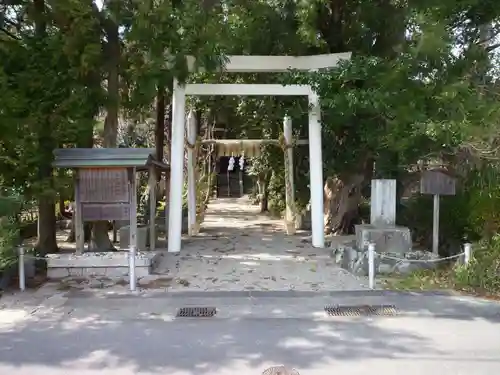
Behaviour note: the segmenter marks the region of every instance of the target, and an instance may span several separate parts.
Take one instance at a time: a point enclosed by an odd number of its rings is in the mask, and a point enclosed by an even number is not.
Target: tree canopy
[[[29,201],[36,200],[43,225],[40,229],[39,243],[44,252],[56,250],[54,221],[57,196],[71,197],[70,180],[67,175],[55,173],[51,167],[53,149],[59,147],[117,147],[127,134],[142,145],[155,146],[168,159],[170,89],[174,77],[181,81],[215,82],[310,83],[321,97],[323,136],[324,175],[344,187],[344,194],[357,197],[350,208],[357,211],[363,194],[352,194],[353,189],[362,191],[373,177],[396,177],[405,191],[420,163],[446,163],[451,168],[460,169],[464,160],[475,165],[483,160],[496,160],[498,143],[498,61],[500,8],[491,0],[430,1],[424,0],[219,0],[161,0],[155,1],[113,0],[9,0],[0,4],[0,132],[0,181],[5,193],[15,191]],[[190,105],[197,110],[202,123],[225,128],[227,137],[278,138],[282,132],[282,120],[285,113],[292,116],[296,137],[307,137],[307,102],[301,98],[247,97],[190,98]],[[302,55],[348,52],[352,52],[352,59],[333,69],[305,73],[291,72],[279,75],[261,74],[227,74],[220,70],[229,55]],[[254,174],[267,181],[269,198],[278,209],[282,209],[284,197],[283,152],[274,146],[265,146],[262,155],[253,161]],[[340,223],[346,212],[339,212],[332,200],[330,204],[330,230],[346,231]],[[307,150],[297,149],[296,176],[308,177]],[[297,178],[297,202],[303,209],[308,201],[307,178]],[[200,71],[188,74],[186,58],[194,55]]]

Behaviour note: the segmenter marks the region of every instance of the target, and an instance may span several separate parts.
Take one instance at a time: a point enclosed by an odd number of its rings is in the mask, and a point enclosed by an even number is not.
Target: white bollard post
[[[368,268],[369,284],[369,288],[374,290],[375,286],[375,244],[373,243],[369,243],[368,246]]]
[[[470,243],[465,243],[464,246],[464,262],[467,266],[471,260],[472,252],[472,244]]]
[[[21,291],[25,291],[26,286],[25,273],[25,258],[24,247],[20,245],[18,250],[19,252],[18,264],[19,270],[19,287]]]
[[[130,291],[135,291],[136,289],[136,273],[135,266],[136,248],[132,245],[129,250],[129,281]]]

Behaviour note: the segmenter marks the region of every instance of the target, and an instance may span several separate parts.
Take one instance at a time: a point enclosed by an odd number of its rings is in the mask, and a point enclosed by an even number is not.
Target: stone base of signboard
[[[412,240],[410,230],[409,228],[400,226],[386,227],[379,227],[367,224],[355,225],[356,243],[356,247],[359,249],[363,249],[367,243],[374,243],[376,252],[382,253],[405,254],[412,250]]]
[[[128,276],[129,272],[129,253],[125,251],[117,252],[90,252],[79,255],[75,254],[51,254],[47,255],[47,277],[50,279],[59,279],[67,277],[82,277],[103,276],[111,278]],[[159,260],[160,253],[156,252],[139,252],[135,257],[136,273],[137,277],[142,277],[151,275],[153,268]]]
[[[149,242],[149,226],[143,225],[138,225],[137,230],[137,251],[144,251],[148,250]],[[125,250],[129,249],[130,237],[130,225],[125,225],[127,226],[122,226],[119,230],[120,249]]]

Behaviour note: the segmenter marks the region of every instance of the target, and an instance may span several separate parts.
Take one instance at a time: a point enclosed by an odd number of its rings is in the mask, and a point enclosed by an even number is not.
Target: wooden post
[[[196,179],[195,172],[196,158],[194,146],[196,142],[197,127],[195,114],[192,109],[189,113],[187,123],[187,139],[189,144],[187,150],[187,155],[188,159],[187,164],[188,190],[187,200],[188,202],[188,232],[189,236],[196,234],[196,198]]]
[[[156,241],[156,170],[154,166],[151,166],[149,172],[149,186],[150,192],[149,196],[150,200],[150,208],[149,229],[149,247],[151,251],[155,251]]]
[[[130,227],[129,251],[128,255],[129,259],[129,286],[131,291],[135,291],[137,282],[135,265],[136,261],[137,250],[137,203],[136,180],[136,168],[134,167],[129,169],[129,185],[130,199],[129,197],[130,205]]]
[[[75,232],[76,244],[76,254],[82,254],[84,250],[84,240],[85,242],[84,233],[84,226],[82,214],[82,205],[80,193],[80,174],[78,169],[74,169],[75,177],[75,196],[74,219]]]
[[[285,155],[285,180],[286,204],[285,223],[285,227],[287,234],[292,235],[296,232],[293,208],[295,203],[294,188],[293,150],[290,146],[292,145],[292,122],[290,116],[285,116],[283,123],[284,129],[284,135],[286,147],[284,151]]]
[[[434,194],[433,205],[433,237],[432,250],[435,255],[439,255],[439,218],[440,214],[439,210],[440,200],[440,195],[438,194]]]
[[[420,185],[420,190],[421,194],[433,195],[433,235],[432,250],[435,255],[439,255],[439,244],[440,198],[441,196],[452,195],[456,195],[456,178],[443,168],[435,168],[423,172]]]
[[[136,168],[129,168],[129,180],[130,202],[130,230],[129,232],[130,236],[129,243],[131,248],[137,249],[137,203],[136,180]]]

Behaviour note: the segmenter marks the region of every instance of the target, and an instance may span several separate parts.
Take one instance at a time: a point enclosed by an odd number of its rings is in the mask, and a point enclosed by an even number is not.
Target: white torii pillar
[[[310,109],[309,110],[309,152],[310,174],[311,215],[312,229],[312,243],[313,247],[324,247],[324,225],[323,188],[323,173],[322,150],[322,141],[320,117],[320,112],[319,97],[315,92],[308,96]]]
[[[287,234],[291,235],[295,234],[294,212],[293,212],[295,201],[294,171],[293,164],[293,148],[291,147],[292,143],[292,121],[289,116],[285,116],[283,121],[284,131],[284,135],[286,146],[285,153],[285,184],[286,202],[285,223],[285,227]]]
[[[187,128],[187,139],[190,144],[187,151],[187,158],[188,190],[187,201],[188,199],[188,234],[191,236],[196,234],[196,183],[195,168],[196,158],[194,146],[196,142],[196,130],[197,126],[196,122],[196,118],[193,110],[191,110],[188,115]]]
[[[171,143],[170,166],[170,184],[169,201],[168,222],[168,252],[179,252],[181,248],[182,224],[182,207],[183,185],[184,153],[185,119],[185,106],[186,96],[184,86],[178,85],[177,80],[174,79],[173,87],[172,108],[172,126]]]

